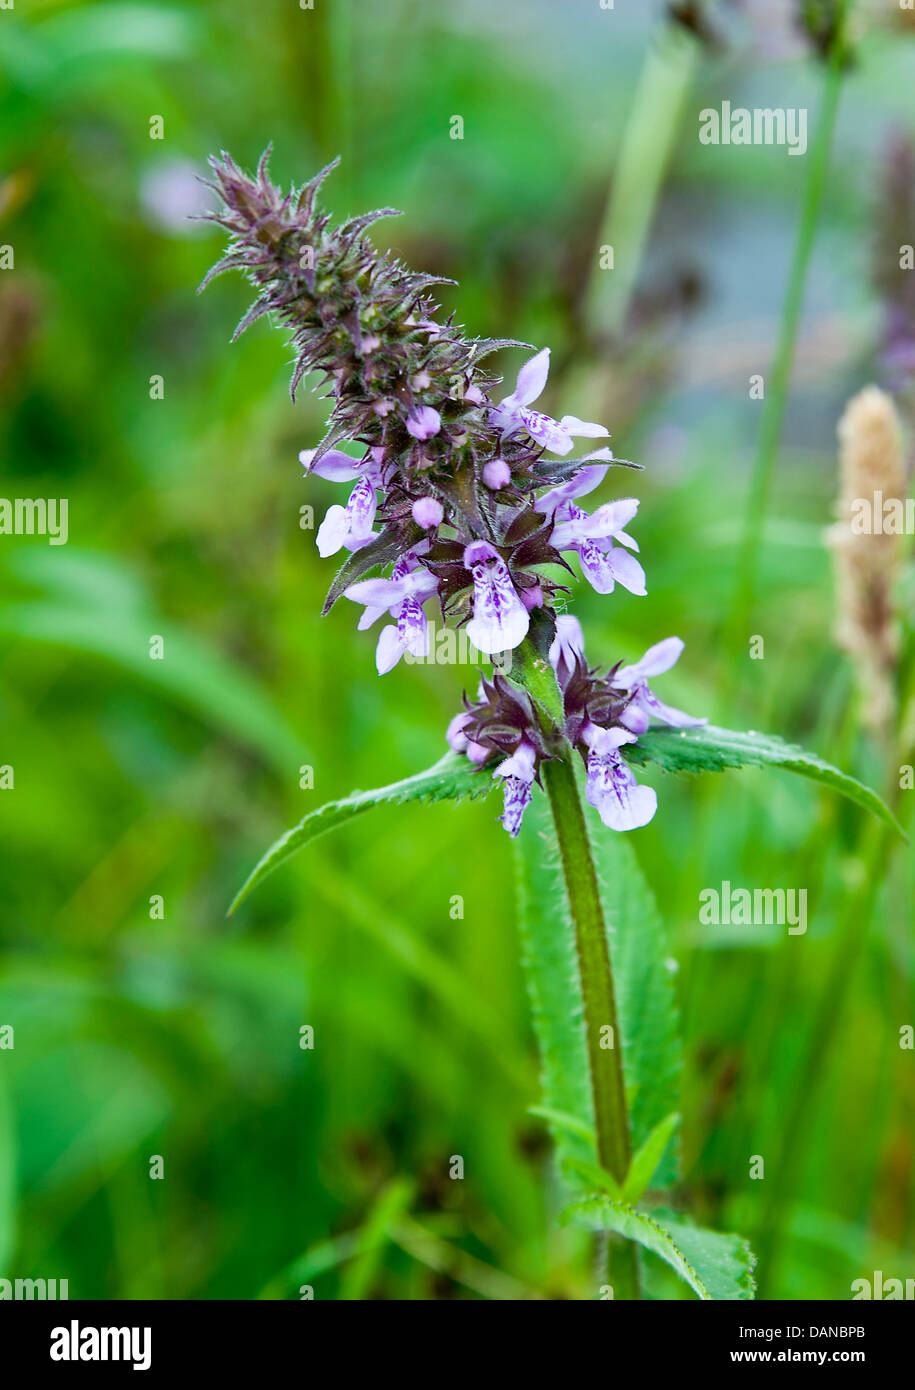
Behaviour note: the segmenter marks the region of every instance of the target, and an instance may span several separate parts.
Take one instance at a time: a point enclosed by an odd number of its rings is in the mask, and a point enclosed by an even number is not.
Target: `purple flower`
[[[376,489],[383,486],[377,456],[381,451],[372,449],[367,457],[361,460],[356,460],[339,450],[329,450],[316,463],[312,463],[316,450],[302,450],[298,456],[308,474],[314,473],[331,481],[339,482],[357,480],[345,507],[335,503],[329,508],[316,535],[316,543],[321,557],[327,557],[336,553],[343,547],[355,552],[374,536],[373,526],[377,507]]]
[[[316,544],[320,555],[324,558],[335,554],[344,546],[351,551],[358,550],[369,542],[375,534],[373,527],[377,507],[374,481],[364,475],[355,485],[345,507],[335,503],[329,508],[316,534]]]
[[[583,421],[568,414],[558,421],[528,407],[541,395],[546,383],[549,367],[550,349],[544,348],[523,366],[518,375],[515,391],[501,401],[491,412],[491,421],[508,437],[523,428],[538,443],[552,452],[561,455],[567,454],[573,448],[573,436],[592,437],[605,437],[610,432],[600,425]]]
[[[522,641],[528,630],[530,621],[527,609],[515,590],[506,563],[487,541],[474,541],[464,549],[464,565],[471,571],[474,586],[473,615],[467,626],[468,637],[479,652],[487,654],[513,649]]]
[[[619,750],[621,745],[636,741],[636,735],[628,730],[617,728],[605,729],[589,724],[581,734],[589,749],[587,763],[586,799],[597,810],[603,823],[614,830],[625,831],[645,826],[653,817],[657,808],[657,795],[652,788],[638,784],[632,771],[623,763]]]
[[[438,580],[427,570],[419,566],[414,552],[409,552],[395,564],[390,579],[378,578],[359,581],[344,589],[344,596],[366,607],[358,625],[359,630],[367,629],[384,614],[389,613],[395,621],[381,629],[376,650],[376,667],[379,674],[385,674],[394,667],[406,651],[419,658],[427,657],[429,648],[428,625],[423,605],[437,590]]]
[[[420,406],[414,408],[409,414],[406,421],[407,431],[418,440],[425,440],[437,434],[442,426],[439,412],[430,406]]]
[[[524,811],[531,800],[536,757],[535,748],[523,739],[513,754],[499,765],[493,772],[493,778],[504,778],[503,787],[504,800],[503,815],[498,818],[511,837],[515,838],[520,830]]]
[[[485,762],[492,750],[470,740],[464,732],[465,727],[472,719],[472,715],[465,711],[455,716],[450,722],[446,731],[446,738],[452,750],[456,753],[463,753],[471,762]]]
[[[632,699],[621,717],[623,723],[636,734],[644,733],[653,718],[674,727],[691,727],[703,725],[708,720],[694,718],[677,709],[661,703],[648,687],[647,679],[667,671],[676,663],[684,648],[684,642],[677,637],[671,637],[651,646],[637,663],[622,668],[612,677],[615,686],[631,692]]]
[[[647,591],[644,571],[638,561],[626,550],[614,545],[614,541],[638,551],[638,543],[622,529],[636,514],[639,504],[637,499],[622,499],[602,505],[590,516],[570,501],[563,501],[557,506],[554,516],[556,522],[551,537],[551,544],[558,550],[572,549],[578,553],[584,575],[597,592],[604,594],[612,592],[617,581],[634,594],[644,596]]]
[[[613,452],[608,448],[602,448],[586,455],[580,461],[583,466],[567,481],[549,490],[534,502],[534,510],[548,516],[556,517],[557,511],[561,511],[562,505],[594,490],[603,480],[613,459]]]

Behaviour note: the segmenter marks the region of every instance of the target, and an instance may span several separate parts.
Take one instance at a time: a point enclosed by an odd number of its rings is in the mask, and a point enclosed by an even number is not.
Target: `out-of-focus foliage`
[[[556,1223],[564,1198],[556,1181],[521,970],[512,854],[490,801],[388,807],[303,850],[228,922],[223,913],[263,846],[323,802],[411,775],[442,755],[444,729],[475,672],[446,665],[401,666],[381,680],[349,603],[318,618],[329,575],[299,509],[338,500],[333,485],[301,478],[296,453],[320,438],[326,403],[304,391],[292,406],[283,342],[265,320],[227,346],[249,297],[230,276],[194,297],[220,238],[185,218],[207,202],[192,177],[220,147],[250,166],[270,140],[276,177],[301,182],[337,152],[344,160],[325,197],[339,216],[391,203],[407,215],[375,232],[418,267],[460,280],[442,296],[470,331],[554,346],[553,403],[609,425],[617,453],[646,467],[611,484],[636,491],[649,597],[575,592],[593,662],[628,661],[671,632],[688,643],[664,696],[731,728],[762,728],[809,747],[890,795],[899,787],[894,759],[861,732],[849,670],[832,643],[833,593],[823,530],[833,516],[836,423],[847,395],[876,375],[880,316],[871,278],[884,150],[891,133],[915,136],[910,107],[911,30],[866,24],[845,86],[769,516],[765,518],[754,632],[765,640],[763,661],[725,642],[748,471],[761,416],[747,379],[768,372],[806,169],[783,149],[700,146],[696,112],[721,101],[818,108],[823,64],[789,28],[774,46],[771,19],[791,6],[750,5],[722,48],[696,51],[624,338],[611,339],[600,318],[600,234],[635,94],[665,7],[562,3],[279,3],[18,3],[0,14],[0,245],[14,247],[15,268],[0,271],[0,494],[69,499],[69,543],[0,535],[0,766],[14,766],[15,788],[1,790],[3,886],[0,1028],[13,1025],[16,1047],[0,1050],[0,1275],[69,1277],[71,1297],[294,1297],[309,1282],[319,1298],[596,1297],[589,1233]],[[629,843],[653,889],[669,944],[683,1032],[682,1213],[701,1226],[771,1241],[764,1296],[848,1298],[854,1277],[912,1272],[914,1072],[898,1031],[913,1020],[912,855],[876,852],[862,812],[799,780],[752,770],[693,779],[646,769],[662,800],[656,820]],[[809,887],[809,931],[699,925],[698,892],[725,880],[746,887]],[[829,998],[838,1012],[810,1079],[807,1042]],[[648,1257],[648,1294],[685,1296],[669,1268]],[[784,1133],[797,1094],[810,1096],[801,1129]],[[792,1182],[772,1186],[787,1145]],[[766,1180],[750,1178],[752,1156],[766,1158]]]

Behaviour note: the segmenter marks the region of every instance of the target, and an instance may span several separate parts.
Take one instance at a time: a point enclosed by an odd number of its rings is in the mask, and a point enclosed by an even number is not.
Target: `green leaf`
[[[755,1294],[755,1282],[752,1273],[756,1261],[747,1242],[737,1235],[717,1233],[676,1222],[658,1214],[650,1214],[604,1196],[595,1196],[572,1204],[562,1215],[563,1224],[576,1223],[597,1231],[612,1231],[639,1244],[666,1261],[702,1300],[713,1301],[751,1300]]]
[[[653,761],[666,771],[681,772],[717,771],[748,766],[777,766],[823,784],[868,810],[894,828],[905,838],[905,833],[893,814],[875,791],[802,747],[788,743],[775,736],[761,734],[754,731],[742,732],[728,730],[709,725],[690,729],[653,728],[640,735],[638,742],[621,750],[629,762],[639,766]]]
[[[624,1202],[633,1203],[639,1199],[651,1183],[671,1138],[680,1121],[679,1113],[673,1112],[658,1123],[633,1157],[621,1194]]]
[[[639,865],[632,842],[626,835],[607,830],[592,811],[587,816],[593,853],[599,879],[615,979],[633,1148],[639,1150],[679,1103],[679,1077],[682,1064],[677,1007],[666,933],[652,894]],[[654,1177],[654,1185],[662,1189],[675,1181],[678,1174],[677,1140],[671,1138]]]
[[[594,1117],[574,936],[568,910],[557,846],[547,796],[535,796],[526,811],[522,830],[515,843],[522,959],[541,1065],[542,1113],[550,1124],[560,1167],[563,1172],[580,1164],[595,1164]]]
[[[420,801],[457,800],[485,796],[492,786],[492,779],[486,770],[477,767],[462,756],[450,752],[430,769],[390,785],[367,792],[358,791],[343,799],[330,802],[310,814],[275,842],[257,864],[229,907],[229,916],[266,877],[308,843],[378,805]]]

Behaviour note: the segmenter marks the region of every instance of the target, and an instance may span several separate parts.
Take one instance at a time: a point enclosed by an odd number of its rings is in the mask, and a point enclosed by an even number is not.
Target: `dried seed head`
[[[865,722],[876,732],[885,734],[895,707],[894,676],[898,640],[893,602],[893,587],[899,563],[901,523],[907,491],[901,425],[892,398],[872,385],[858,393],[848,404],[838,426],[840,481],[837,522],[828,536],[834,555],[837,606],[836,639],[855,665],[862,696]]]

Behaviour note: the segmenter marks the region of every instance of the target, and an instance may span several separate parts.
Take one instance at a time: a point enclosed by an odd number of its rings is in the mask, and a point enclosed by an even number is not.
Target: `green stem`
[[[631,1156],[622,1054],[611,962],[598,882],[582,806],[572,764],[564,758],[543,763],[543,780],[550,801],[561,857],[578,959],[599,1161],[620,1185],[626,1180]],[[616,1298],[639,1298],[635,1248],[628,1242],[610,1244],[612,1279]]]

